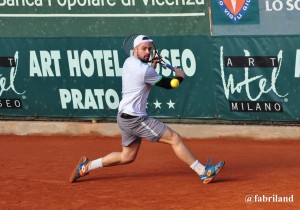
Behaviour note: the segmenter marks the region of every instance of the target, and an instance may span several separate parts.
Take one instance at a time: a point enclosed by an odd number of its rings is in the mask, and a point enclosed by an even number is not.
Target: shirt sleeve
[[[145,83],[147,83],[153,85],[154,85],[162,79],[162,76],[158,74],[157,73],[153,67],[149,66],[146,70],[145,76],[144,79]]]

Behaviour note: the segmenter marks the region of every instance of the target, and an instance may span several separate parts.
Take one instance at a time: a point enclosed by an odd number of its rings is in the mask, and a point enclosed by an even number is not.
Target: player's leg
[[[138,153],[140,147],[140,143],[138,142],[134,142],[127,146],[123,146],[121,152],[113,152],[101,158],[91,161],[86,157],[82,157],[77,165],[73,171],[69,179],[70,182],[75,182],[77,179],[85,176],[91,171],[99,168],[112,166],[121,165],[132,163],[135,160]]]
[[[141,138],[137,135],[132,134],[132,127],[136,127],[136,124],[139,124],[139,118],[127,119],[122,118],[118,114],[117,119],[118,124],[122,131],[122,151],[118,152],[113,152],[103,157],[91,161],[86,157],[82,157],[76,167],[73,171],[70,177],[69,181],[74,183],[77,179],[86,175],[91,171],[99,168],[132,163],[135,159],[138,153],[140,146],[141,142]]]
[[[179,134],[168,127],[167,128],[160,140],[157,142],[169,144],[170,145],[177,156],[179,158],[184,162],[189,165],[190,165],[197,160],[190,150],[183,141],[180,135]]]
[[[162,122],[157,119],[152,118],[147,116],[145,117],[139,118],[137,126],[130,132],[136,136],[139,136],[150,141],[155,142],[165,143],[171,145],[177,157],[190,166],[199,174],[203,174],[206,168],[198,161],[196,159],[192,153],[183,141],[180,135],[176,132],[171,129]],[[122,138],[125,139],[131,139],[129,138]]]
[[[102,163],[103,167],[108,167],[118,165],[122,165],[132,163],[136,158],[140,147],[140,143],[133,143],[128,146],[123,146],[121,152],[113,152],[107,155],[102,158]]]
[[[131,163],[135,160],[138,153],[140,147],[140,143],[133,142],[133,143],[128,146],[123,146],[121,152],[114,152],[110,153],[105,156],[98,159],[92,160],[88,168],[88,172],[89,172],[96,169],[104,167],[107,167],[119,165],[123,165]]]
[[[97,164],[98,162],[100,167],[108,167],[118,165],[122,165],[131,163],[135,160],[139,150],[141,143],[141,137],[131,134],[130,129],[127,130],[129,131],[126,131],[122,130],[122,151],[120,152],[113,152],[97,160],[95,160],[95,167],[96,169],[97,168]],[[95,168],[92,167],[91,168],[92,171]]]
[[[183,141],[181,136],[175,131],[168,127],[167,128],[162,136],[159,140],[158,142],[163,143],[170,144],[177,157],[187,164],[199,175],[201,180],[206,184],[212,181],[215,176],[220,172],[223,167],[225,163],[224,161],[221,161],[215,165],[211,165],[211,162],[207,162],[206,166],[202,165],[195,157],[190,150]]]

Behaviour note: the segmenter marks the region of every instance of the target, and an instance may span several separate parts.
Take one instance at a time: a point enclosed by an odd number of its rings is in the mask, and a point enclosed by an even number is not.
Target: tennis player
[[[70,176],[69,181],[74,182],[78,179],[86,175],[91,171],[99,168],[113,166],[122,165],[131,163],[136,159],[141,143],[142,139],[154,142],[169,144],[172,148],[176,156],[196,172],[204,184],[210,183],[221,170],[225,163],[223,160],[215,165],[211,165],[211,160],[207,161],[206,166],[202,165],[195,157],[183,141],[181,136],[162,122],[147,116],[146,110],[147,100],[151,87],[155,86],[167,89],[172,89],[170,82],[173,78],[159,76],[155,70],[157,64],[157,60],[153,59],[151,65],[148,64],[152,50],[152,44],[153,40],[144,35],[139,35],[134,39],[133,48],[133,56],[127,58],[123,66],[122,73],[122,99],[119,105],[117,118],[117,122],[122,132],[122,151],[117,152],[113,152],[102,157],[91,161],[86,157],[82,157]],[[180,83],[184,80],[185,74],[181,69],[175,67],[174,71],[176,76]]]

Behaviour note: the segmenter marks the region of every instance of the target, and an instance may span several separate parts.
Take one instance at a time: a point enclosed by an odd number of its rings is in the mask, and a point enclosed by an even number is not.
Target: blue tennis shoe
[[[225,164],[225,162],[226,161],[222,160],[218,163],[214,165],[212,165],[212,160],[208,158],[205,169],[205,173],[202,175],[200,175],[200,178],[203,183],[206,184],[210,183],[220,171],[221,171]]]

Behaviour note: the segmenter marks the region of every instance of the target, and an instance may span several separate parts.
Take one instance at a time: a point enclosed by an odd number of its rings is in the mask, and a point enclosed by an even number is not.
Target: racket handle
[[[169,64],[164,64],[164,66],[168,68],[174,72],[175,70],[173,66]]]

